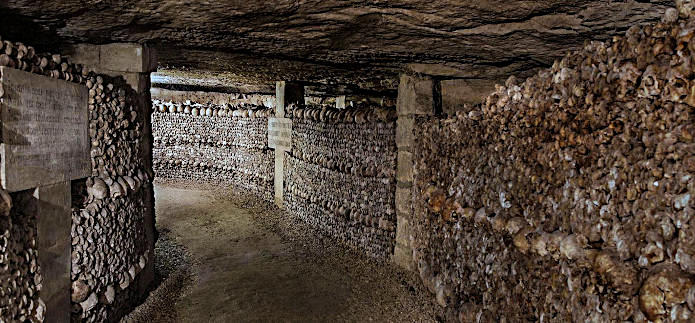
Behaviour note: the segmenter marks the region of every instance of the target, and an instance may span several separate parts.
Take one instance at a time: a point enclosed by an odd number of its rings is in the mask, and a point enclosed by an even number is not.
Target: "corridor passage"
[[[265,207],[240,208],[240,200],[219,189],[202,190],[169,186],[158,184],[155,188],[157,225],[161,235],[160,241],[170,240],[185,247],[192,258],[192,281],[179,298],[163,301],[173,308],[158,309],[156,315],[166,314],[180,322],[296,322],[301,321],[396,322],[413,321],[424,322],[436,320],[435,308],[421,284],[414,283],[414,277],[396,269],[392,264],[377,263],[325,238],[321,238],[307,227],[290,219],[275,209],[271,212]],[[159,252],[157,258],[167,257]]]

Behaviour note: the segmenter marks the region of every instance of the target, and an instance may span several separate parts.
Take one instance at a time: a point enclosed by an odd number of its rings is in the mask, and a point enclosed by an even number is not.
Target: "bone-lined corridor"
[[[8,0],[0,9],[0,322],[329,322],[692,322],[695,318],[695,141],[695,2],[690,0],[618,1],[488,1],[453,3],[441,0],[220,2],[66,0],[54,1]]]

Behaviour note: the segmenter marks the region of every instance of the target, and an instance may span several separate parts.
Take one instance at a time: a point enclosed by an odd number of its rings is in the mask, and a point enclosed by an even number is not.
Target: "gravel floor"
[[[156,249],[157,260],[156,269],[161,281],[160,285],[143,304],[124,320],[129,322],[222,321],[254,321],[431,322],[442,321],[443,310],[435,304],[433,296],[424,287],[414,273],[405,272],[388,262],[377,261],[331,239],[321,236],[317,231],[271,204],[220,187],[158,181],[157,224],[160,235]],[[195,209],[186,210],[188,203],[195,204]],[[204,317],[199,315],[201,310],[210,313]],[[190,216],[199,212],[201,216]]]
[[[155,246],[155,283],[157,287],[143,303],[127,316],[122,319],[122,322],[173,322],[177,321],[177,311],[174,310],[173,305],[177,303],[187,287],[189,287],[193,279],[191,269],[192,266],[191,259],[185,247],[177,243],[172,239],[170,230],[164,229],[160,229],[158,239]]]

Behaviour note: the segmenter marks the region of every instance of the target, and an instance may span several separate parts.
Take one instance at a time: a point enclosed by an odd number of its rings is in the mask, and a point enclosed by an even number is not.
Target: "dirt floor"
[[[391,264],[376,261],[320,235],[302,222],[297,221],[273,206],[246,197],[234,195],[226,190],[169,183],[155,185],[157,227],[160,234],[156,252],[161,283],[144,304],[124,320],[135,322],[294,322],[320,321],[363,322],[423,322],[440,321],[440,309],[435,305],[433,296],[427,292],[412,273],[403,272]]]

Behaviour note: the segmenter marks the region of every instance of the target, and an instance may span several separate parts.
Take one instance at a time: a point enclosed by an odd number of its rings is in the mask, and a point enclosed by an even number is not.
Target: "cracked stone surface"
[[[150,43],[159,49],[162,77],[210,74],[210,82],[223,87],[234,83],[267,86],[277,79],[300,80],[349,89],[395,90],[397,86],[397,75],[407,63],[420,63],[413,70],[428,72],[438,71],[448,75],[470,79],[501,80],[512,74],[523,77],[542,67],[550,66],[554,59],[592,39],[601,40],[623,33],[631,25],[657,21],[673,1],[646,1],[528,0],[514,1],[492,0],[454,2],[441,0],[358,1],[313,0],[241,1],[118,0],[6,0],[0,6],[0,16],[4,21],[0,30],[7,39],[18,34],[25,41],[51,48],[62,42],[78,43],[137,42]]]

